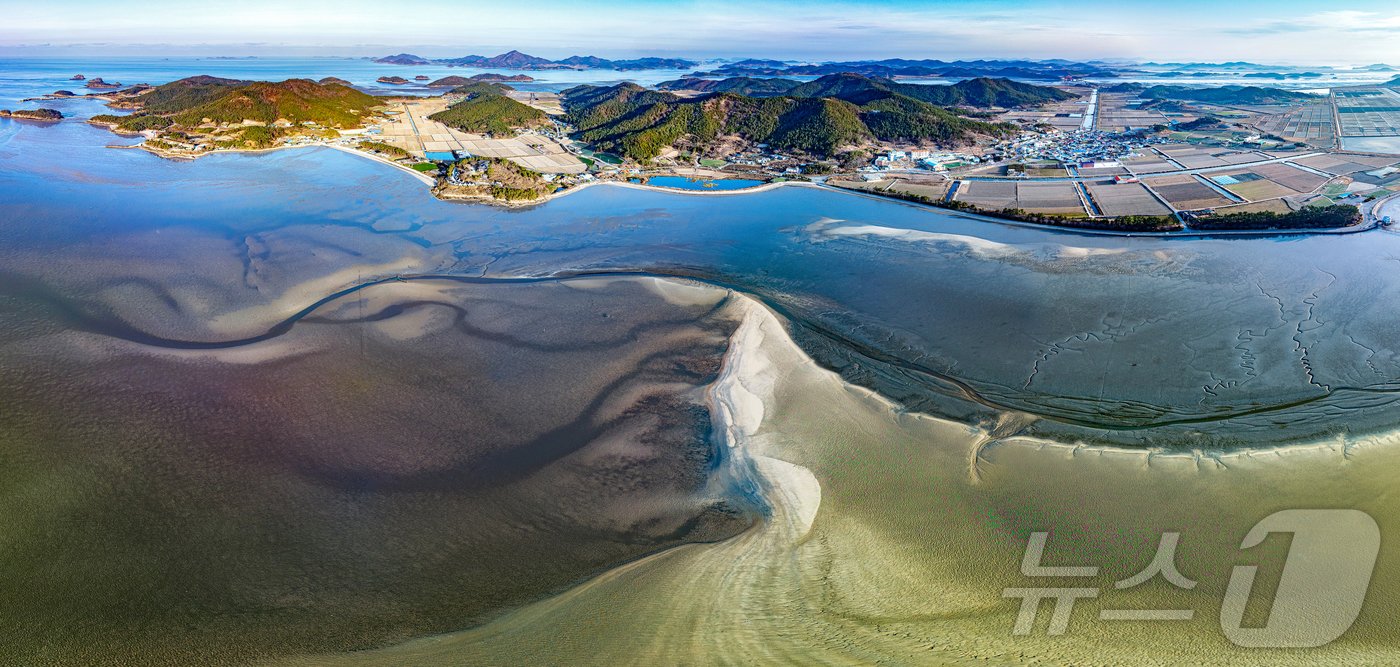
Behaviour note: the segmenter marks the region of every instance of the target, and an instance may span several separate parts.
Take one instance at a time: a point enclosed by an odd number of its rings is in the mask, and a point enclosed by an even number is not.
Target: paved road
[[[1387,216],[1391,217],[1392,221],[1400,221],[1400,193],[1375,202],[1374,202],[1370,209],[1371,218],[1372,216],[1377,222]]]

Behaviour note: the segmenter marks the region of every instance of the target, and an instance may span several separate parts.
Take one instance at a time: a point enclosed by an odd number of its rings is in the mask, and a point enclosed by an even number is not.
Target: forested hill
[[[292,79],[280,82],[241,81],[207,76],[195,76],[154,87],[137,95],[118,98],[112,106],[138,109],[137,117],[147,118],[147,124],[153,126],[157,118],[175,125],[196,126],[206,122],[236,124],[245,121],[271,123],[280,119],[294,123],[313,122],[328,126],[351,127],[359,125],[363,114],[381,102],[372,96],[339,83],[320,83],[305,79]]]
[[[547,124],[547,115],[542,111],[505,96],[510,87],[499,84],[477,81],[454,89],[452,93],[468,95],[465,99],[429,117],[447,125],[466,132],[510,135],[515,128],[535,127]]]
[[[667,92],[650,90],[628,83],[614,86],[579,86],[562,92],[569,121],[577,128],[576,136],[602,150],[616,152],[635,159],[648,159],[681,141],[704,154],[721,137],[732,136],[786,150],[824,157],[875,140],[948,146],[966,145],[983,136],[1005,136],[1014,132],[1013,126],[975,121],[929,103],[890,90],[864,91],[850,100],[834,95],[756,97],[723,92],[689,99]]]
[[[772,78],[734,77],[723,79],[684,78],[657,84],[659,90],[689,90],[703,92],[728,92],[757,97],[784,95],[795,97],[833,97],[860,104],[893,92],[940,106],[965,106],[981,108],[997,107],[1004,108],[1028,107],[1075,98],[1074,94],[1052,87],[1021,83],[1002,78],[975,78],[948,85],[902,83],[889,79],[875,78],[853,73],[827,75],[806,83],[788,79]]]
[[[1183,86],[1155,85],[1148,87],[1135,83],[1125,83],[1103,89],[1107,92],[1137,93],[1141,98],[1148,99],[1225,104],[1284,104],[1323,99],[1319,96],[1275,88],[1232,85],[1207,88],[1198,88]]]
[[[982,108],[995,107],[1008,108],[1036,106],[1050,102],[1074,99],[1074,94],[1052,87],[1021,83],[1002,78],[975,78],[948,85],[912,84],[848,73],[828,75],[790,89],[784,94],[802,97],[836,97],[857,103],[894,93],[939,106],[965,106]]]
[[[711,93],[728,92],[757,97],[765,96],[782,95],[802,83],[791,79],[769,78],[733,77],[722,79],[710,79],[687,77],[657,84],[657,89],[666,91],[685,90]]]

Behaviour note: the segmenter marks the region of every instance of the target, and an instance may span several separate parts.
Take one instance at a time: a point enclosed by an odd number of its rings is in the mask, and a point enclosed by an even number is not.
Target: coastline
[[[150,146],[144,143],[122,146],[109,146],[109,148],[140,149],[163,159],[191,161],[204,157],[225,154],[261,154],[287,150],[310,148],[327,148],[354,155],[390,166],[409,174],[430,187],[436,185],[437,181],[423,173],[373,154],[336,144],[321,144],[287,145],[253,149],[242,148],[238,149],[223,149],[194,154],[174,153]],[[130,137],[143,136],[139,133],[129,134],[114,132],[120,136]],[[110,124],[89,122],[89,124],[106,127]]]
[[[819,183],[811,183],[816,187],[908,206],[925,210],[932,210],[955,216],[1016,227],[1094,236],[1199,239],[1226,237],[1262,237],[1353,234],[1372,230],[1379,227],[1378,221],[1372,220],[1348,227],[1323,229],[1268,229],[1246,230],[1196,230],[1186,229],[1178,231],[1155,232],[1151,231],[1128,231],[1054,225],[1000,218],[986,214],[940,207],[864,191]]]
[[[987,223],[1081,235],[1138,238],[1177,238],[1184,239],[1293,237],[1298,236],[1355,234],[1380,228],[1380,222],[1372,216],[1361,224],[1340,228],[1318,229],[1184,230],[1163,232],[1147,231],[1129,231],[1055,225],[999,218],[988,214],[950,209],[869,192],[812,181],[791,181],[771,182],[748,188],[728,190],[697,190],[640,184],[627,181],[596,180],[581,184],[528,201],[505,201],[482,195],[445,195],[437,190],[438,181],[434,178],[403,165],[373,154],[336,144],[309,144],[252,149],[223,149],[191,155],[172,153],[142,143],[128,147],[142,149],[164,159],[191,160],[206,156],[227,153],[265,153],[298,148],[328,148],[372,160],[406,172],[429,187],[431,195],[441,201],[482,204],[509,209],[531,208],[597,185],[606,185],[648,191],[691,196],[734,196],[767,192],[783,186],[804,186],[928,210]],[[112,130],[110,124],[85,122]],[[1396,195],[1381,202],[1400,197]]]

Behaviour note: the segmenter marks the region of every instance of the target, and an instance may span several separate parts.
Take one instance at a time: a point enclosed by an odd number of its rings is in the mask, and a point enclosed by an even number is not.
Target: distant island
[[[122,84],[118,83],[110,83],[105,81],[100,77],[95,77],[87,80],[86,87],[92,89],[113,89],[120,88]]]
[[[478,82],[534,82],[534,78],[524,74],[512,75],[506,75],[491,73],[484,73],[470,77],[450,76],[435,80],[426,85],[430,88],[450,88],[467,85]]]
[[[374,59],[376,63],[411,66],[432,65],[461,66],[488,69],[529,70],[572,69],[599,69],[623,71],[650,69],[683,69],[698,66],[697,62],[685,59],[648,57],[635,59],[612,60],[591,56],[573,56],[559,60],[552,60],[523,53],[517,49],[491,57],[472,55],[454,58],[430,59],[411,54],[402,53]]]
[[[405,85],[409,83],[409,80],[396,76],[382,76],[377,79],[377,82],[382,83],[396,85]]]
[[[892,59],[829,62],[816,64],[796,63],[764,59],[747,59],[727,64],[709,72],[699,72],[691,76],[727,77],[744,76],[817,76],[845,73],[854,73],[874,77],[896,78],[913,77],[967,78],[984,77],[997,77],[1033,80],[1055,80],[1079,78],[1091,76],[1104,78],[1117,76],[1116,72],[1100,65],[1062,61],[1004,60],[983,60],[959,61]]]
[[[40,108],[33,110],[17,110],[13,111],[4,109],[0,109],[0,118],[13,118],[27,120],[46,122],[56,122],[60,120],[64,117],[62,113],[54,109],[48,108]]]
[[[59,90],[52,93],[32,98],[27,98],[23,101],[39,101],[65,99],[74,97],[78,97],[78,95],[71,91],[65,90]]]

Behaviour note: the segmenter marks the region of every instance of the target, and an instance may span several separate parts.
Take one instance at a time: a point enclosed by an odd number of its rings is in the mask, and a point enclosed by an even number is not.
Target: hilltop
[[[402,53],[394,55],[374,59],[374,62],[386,64],[405,65],[427,65],[431,63],[427,59],[411,54]]]
[[[446,109],[430,116],[431,119],[465,132],[508,135],[516,128],[544,126],[548,123],[547,115],[542,111],[507,97],[504,93],[509,88],[498,84],[475,82],[455,89],[450,93],[467,95],[466,99],[451,105]]]
[[[782,95],[796,97],[833,97],[859,104],[893,94],[898,94],[939,106],[997,107],[1006,108],[1037,106],[1049,102],[1071,99],[1076,95],[1054,88],[1016,82],[1002,78],[976,78],[949,85],[927,85],[900,83],[889,79],[870,77],[855,73],[830,74],[806,83],[786,79],[735,77],[717,80],[689,77],[657,84],[659,90],[690,90],[704,92],[728,92],[757,97]]]
[[[662,82],[656,85],[657,90],[672,91],[684,90],[711,93],[728,92],[757,97],[783,94],[802,83],[794,80],[774,78],[736,77],[720,79],[709,79],[693,77],[685,77],[680,79]]]
[[[946,146],[967,145],[984,136],[1006,136],[1015,130],[1008,125],[979,122],[886,87],[868,84],[871,80],[859,77],[800,84],[784,95],[759,97],[723,92],[687,99],[669,92],[648,90],[629,82],[613,86],[578,86],[562,92],[568,119],[578,130],[576,136],[600,149],[640,160],[651,158],[681,143],[701,153],[715,152],[726,136],[775,148],[824,157],[877,140]]]
[[[0,117],[4,117],[45,122],[56,122],[63,119],[63,114],[55,109],[47,108],[40,108],[32,110],[17,110],[13,111],[6,109],[0,109]]]
[[[1319,96],[1275,88],[1232,85],[1208,88],[1195,88],[1183,86],[1156,85],[1148,87],[1135,83],[1126,83],[1104,88],[1105,92],[1137,93],[1143,99],[1214,103],[1219,104],[1263,105],[1286,104],[1318,99]]]
[[[441,78],[426,84],[430,88],[454,88],[478,82],[531,82],[535,79],[527,75],[504,75],[488,73],[467,77],[453,75]]]
[[[207,76],[196,76],[133,92],[122,91],[108,106],[137,111],[125,116],[106,114],[94,116],[90,122],[126,132],[155,131],[161,133],[148,142],[157,147],[164,145],[204,145],[225,148],[269,145],[296,126],[309,125],[324,128],[344,128],[360,126],[364,116],[382,101],[340,83],[320,83],[306,79],[292,79],[281,82],[244,81]]]
[[[789,90],[788,95],[804,97],[836,97],[859,104],[894,94],[901,95],[939,106],[965,106],[982,108],[997,107],[1008,108],[1036,106],[1049,102],[1071,99],[1076,95],[1054,88],[1016,82],[1002,78],[975,78],[948,85],[924,85],[900,83],[889,79],[873,78],[853,73],[841,73],[822,77]]]
[[[695,67],[698,63],[687,59],[650,57],[614,60],[591,56],[577,55],[558,60],[553,60],[523,53],[516,49],[491,57],[477,55],[429,60],[412,54],[400,54],[378,58],[374,62],[399,65],[424,65],[433,64],[494,69],[528,70],[569,69],[607,69],[621,71],[648,69],[681,69]]]
[[[1090,76],[1101,77],[1116,76],[1112,71],[1100,65],[1065,61],[1001,60],[963,60],[957,61],[894,59],[829,62],[813,64],[791,64],[780,61],[750,59],[722,66],[707,74],[715,76],[818,76],[834,74],[853,73],[873,77],[932,77],[955,78],[980,77],[1007,77],[1032,80],[1055,80],[1064,78]]]

